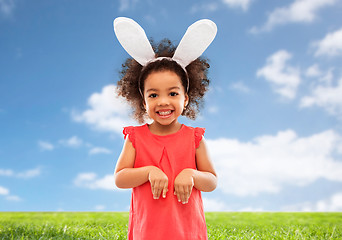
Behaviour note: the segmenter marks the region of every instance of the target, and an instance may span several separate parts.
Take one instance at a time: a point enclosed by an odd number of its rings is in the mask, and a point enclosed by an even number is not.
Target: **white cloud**
[[[98,178],[96,174],[92,172],[87,172],[89,173],[82,173],[78,174],[76,178],[74,180],[74,185],[78,187],[86,188],[94,190],[96,189],[111,190],[115,190],[119,189],[115,186],[114,179],[114,174],[108,174],[101,178]]]
[[[74,121],[81,122],[85,123],[93,127],[98,130],[103,131],[113,132],[117,133],[122,134],[122,130],[124,126],[130,125],[134,125],[134,123],[129,117],[130,108],[126,102],[121,98],[116,96],[115,89],[115,85],[108,85],[103,88],[101,93],[94,93],[89,97],[88,101],[89,109],[88,109],[81,113],[73,112],[72,117]]]
[[[322,75],[322,72],[319,67],[318,64],[313,64],[315,65],[310,66],[306,71],[305,75],[308,77],[318,77]]]
[[[145,14],[144,19],[151,24],[156,24],[158,20],[154,15],[146,15]]]
[[[209,113],[211,114],[215,114],[219,112],[219,108],[217,106],[213,105],[211,106],[210,106],[207,108]]]
[[[235,90],[236,90],[243,93],[247,93],[251,92],[250,88],[243,83],[244,82],[239,81],[239,82],[232,83],[229,87],[230,89]]]
[[[223,211],[227,211],[229,210],[225,203],[224,202],[220,200],[214,199],[203,197],[203,201],[204,209],[206,212],[214,212]]]
[[[247,207],[246,207],[243,208],[238,210],[238,211],[245,212],[261,212],[265,210],[262,208]]]
[[[14,195],[10,195],[10,191],[7,188],[0,186],[0,195],[6,196],[5,197],[5,199],[9,201],[21,201],[21,197],[20,199],[19,197]]]
[[[289,65],[288,62],[292,57],[290,53],[285,50],[280,50],[267,58],[266,64],[262,68],[257,71],[257,77],[262,77],[273,85],[275,92],[286,98],[290,99],[294,99],[296,95],[297,88],[301,81],[300,73],[299,69]]]
[[[342,211],[342,192],[334,194],[331,198],[324,200],[318,201],[316,204],[316,209],[314,210],[321,211],[325,211],[323,212],[330,211],[334,211],[334,212],[338,211]]]
[[[310,23],[314,21],[317,17],[317,12],[322,8],[333,5],[337,0],[296,0],[289,5],[285,7],[277,8],[268,15],[267,22],[261,27],[254,27],[249,31],[252,33],[257,33],[267,31],[271,31],[275,26],[282,25],[290,23]]]
[[[14,172],[12,170],[8,169],[0,169],[0,176],[13,176],[14,174]]]
[[[79,147],[83,144],[83,140],[76,136],[72,136],[71,138],[58,141],[63,145],[69,147],[75,148]]]
[[[8,195],[10,196],[6,196],[6,200],[11,201],[18,202],[23,200],[19,197],[14,195]]]
[[[311,202],[306,202],[284,207],[283,210],[286,211],[295,211],[316,212],[338,212],[342,211],[342,192],[338,192],[331,196],[331,197],[324,199],[318,201],[313,203]]]
[[[138,0],[120,0],[120,4],[119,9],[120,12],[126,11],[128,10],[138,2]]]
[[[342,28],[332,33],[327,34],[322,40],[314,42],[312,45],[317,49],[315,52],[315,56],[327,56],[331,57],[338,56],[342,56]]]
[[[112,151],[106,148],[100,147],[95,147],[91,149],[90,149],[89,153],[90,155],[99,154],[111,154],[112,152]]]
[[[318,106],[323,108],[328,111],[329,114],[335,115],[342,116],[342,79],[341,77],[336,86],[334,86],[328,82],[327,83],[329,84],[320,85],[316,86],[312,91],[311,95],[303,97],[300,102],[300,107],[307,107]]]
[[[322,82],[326,84],[331,84],[333,80],[334,77],[333,72],[334,68],[330,68],[326,73],[322,73],[325,75],[323,75],[318,79],[320,83],[321,82]]]
[[[96,205],[95,208],[95,210],[100,211],[101,211],[105,210],[106,206],[102,205]]]
[[[212,12],[216,11],[219,7],[217,3],[213,2],[204,2],[206,3],[198,4],[193,5],[190,11],[190,13],[194,14],[198,12]]]
[[[17,173],[15,176],[18,178],[22,178],[26,179],[36,177],[40,175],[41,173],[41,169],[38,167],[34,169],[25,170],[27,171]]]
[[[13,0],[0,0],[0,14],[4,16],[4,17],[8,17],[11,16],[15,7],[15,1]]]
[[[9,194],[9,190],[7,188],[0,186],[0,195],[8,195]]]
[[[26,170],[22,172],[14,172],[13,170],[9,169],[0,169],[0,176],[4,176],[11,177],[27,179],[35,177],[40,175],[41,173],[41,169],[40,167],[36,167],[38,168]]]
[[[120,0],[120,4],[119,9],[120,12],[127,10],[129,7],[129,1],[127,0]]]
[[[45,141],[38,141],[38,144],[41,150],[44,151],[50,151],[54,149],[54,145],[49,142]]]
[[[232,8],[240,8],[245,11],[247,11],[252,1],[250,0],[222,0],[225,4]]]
[[[305,73],[305,76],[310,78],[314,78],[318,79],[319,82],[322,82],[326,84],[331,84],[332,81],[334,76],[333,74],[334,68],[331,68],[327,71],[322,71],[318,65],[319,64],[314,64],[308,68]]]
[[[296,133],[292,130],[278,132],[276,136],[268,135],[260,136],[248,142],[243,142],[233,139],[225,139],[207,140],[209,152],[219,175],[219,183],[218,188],[225,193],[240,196],[244,196],[257,195],[261,193],[279,193],[284,185],[303,186],[309,185],[318,179],[326,179],[332,181],[342,182],[342,162],[334,159],[334,154],[341,153],[342,141],[342,137],[332,130],[328,130],[317,134],[306,137],[298,137]]]

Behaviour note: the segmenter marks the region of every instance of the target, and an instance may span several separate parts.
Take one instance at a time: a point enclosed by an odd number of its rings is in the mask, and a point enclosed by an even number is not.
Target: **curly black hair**
[[[203,105],[203,98],[209,86],[210,81],[207,76],[209,67],[208,60],[204,58],[200,57],[189,64],[186,68],[186,74],[181,66],[174,61],[171,61],[167,59],[163,59],[156,61],[150,63],[144,67],[140,65],[137,61],[129,57],[122,66],[120,73],[120,79],[117,84],[117,94],[125,98],[132,107],[133,109],[133,116],[139,123],[143,123],[147,116],[145,109],[143,104],[144,100],[141,94],[143,92],[144,82],[148,75],[153,72],[167,71],[171,71],[177,74],[181,79],[184,89],[187,89],[189,100],[188,104],[182,115],[194,120],[199,112]],[[163,39],[158,45],[154,44],[153,40],[150,40],[152,46],[157,57],[172,57],[176,48],[169,39]]]

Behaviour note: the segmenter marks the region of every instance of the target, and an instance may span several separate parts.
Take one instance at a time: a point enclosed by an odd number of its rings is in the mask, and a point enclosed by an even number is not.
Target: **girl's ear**
[[[184,106],[185,108],[187,106],[189,101],[189,97],[187,93],[185,93],[185,97]]]
[[[144,97],[143,99],[143,105],[146,111],[146,103]]]

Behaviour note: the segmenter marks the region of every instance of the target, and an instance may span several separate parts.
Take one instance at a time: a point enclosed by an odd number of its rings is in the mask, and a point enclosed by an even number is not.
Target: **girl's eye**
[[[172,92],[171,91],[170,96],[175,96],[180,95],[176,92]]]
[[[154,98],[157,97],[157,94],[153,93],[149,95],[150,98]]]

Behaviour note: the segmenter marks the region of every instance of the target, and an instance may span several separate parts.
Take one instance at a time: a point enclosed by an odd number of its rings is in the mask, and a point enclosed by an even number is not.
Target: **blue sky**
[[[122,126],[137,124],[130,120],[128,106],[115,96],[114,90],[121,64],[128,56],[119,44],[113,33],[112,23],[115,17],[124,16],[133,18],[144,28],[148,36],[158,41],[166,37],[177,44],[189,25],[202,18],[208,18],[217,23],[218,36],[204,54],[210,61],[211,87],[200,115],[196,121],[181,119],[182,123],[206,128],[206,135],[211,157],[219,175],[219,186],[213,193],[203,193],[205,209],[209,211],[342,211],[342,21],[340,16],[342,5],[341,0],[286,0],[282,1],[260,0],[174,1],[139,0],[117,1],[46,1],[0,0],[0,211],[129,211],[130,190],[118,190],[113,184],[113,171],[123,143]]]

